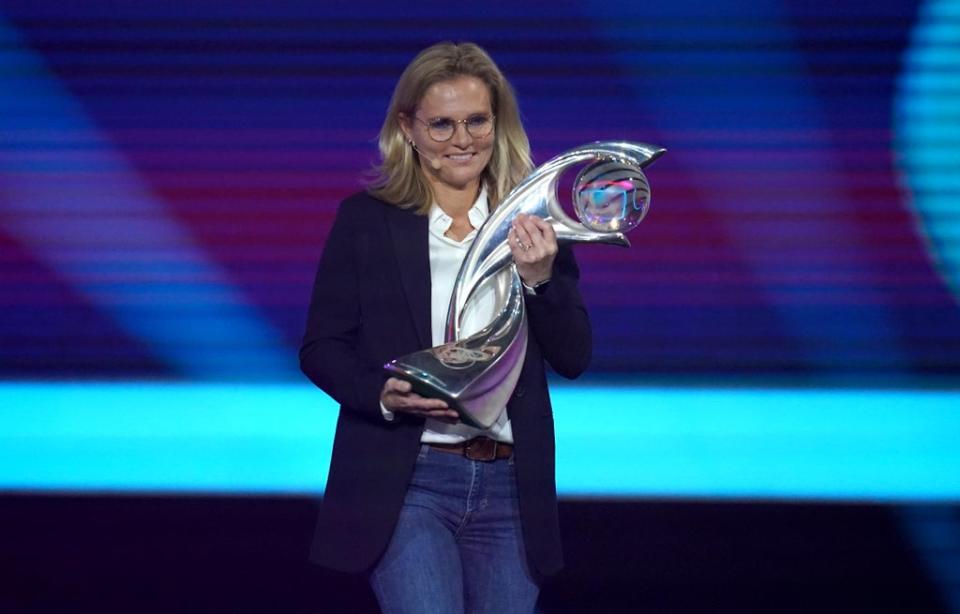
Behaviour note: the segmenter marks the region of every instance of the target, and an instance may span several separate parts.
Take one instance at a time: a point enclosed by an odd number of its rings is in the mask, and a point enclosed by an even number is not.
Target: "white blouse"
[[[431,275],[431,318],[432,342],[434,346],[443,344],[447,313],[454,284],[463,260],[481,227],[489,215],[487,193],[484,189],[468,213],[468,218],[474,230],[459,242],[445,235],[454,221],[435,203],[431,210],[429,220],[429,255]],[[449,424],[428,418],[420,442],[429,443],[457,443],[481,435],[509,443],[513,442],[510,422],[505,407],[496,422],[487,430],[479,429],[461,423]],[[479,289],[474,305],[466,315],[461,330],[464,337],[476,333],[492,320],[496,312],[495,291],[492,284]]]
[[[468,218],[474,230],[461,241],[457,241],[445,235],[454,221],[435,203],[429,214],[429,257],[431,276],[431,326],[433,346],[443,345],[447,312],[454,284],[463,260],[481,227],[489,215],[487,192],[483,190],[468,213]],[[496,422],[488,429],[478,429],[462,423],[451,424],[428,418],[421,439],[422,443],[458,443],[482,435],[507,443],[513,442],[510,420],[504,407]],[[492,320],[496,312],[495,289],[491,283],[479,290],[460,328],[464,337],[480,330]],[[381,405],[381,409],[386,420],[394,420],[394,414]]]

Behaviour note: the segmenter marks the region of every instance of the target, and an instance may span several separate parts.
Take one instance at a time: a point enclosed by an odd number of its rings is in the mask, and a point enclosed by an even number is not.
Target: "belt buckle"
[[[492,461],[496,459],[497,447],[498,442],[489,438],[483,437],[478,437],[467,442],[464,447],[464,456],[470,460],[481,461]]]

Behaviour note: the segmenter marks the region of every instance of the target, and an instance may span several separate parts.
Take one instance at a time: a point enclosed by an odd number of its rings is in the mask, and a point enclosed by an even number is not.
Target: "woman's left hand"
[[[551,225],[535,215],[518,214],[512,223],[508,238],[508,243],[522,281],[529,286],[533,286],[551,278],[553,262],[557,253],[558,247],[555,233]]]

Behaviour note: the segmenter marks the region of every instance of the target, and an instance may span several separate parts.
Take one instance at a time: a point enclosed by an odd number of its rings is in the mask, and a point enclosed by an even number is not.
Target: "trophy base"
[[[527,346],[526,321],[522,320],[517,335],[504,346],[496,345],[497,339],[491,339],[479,334],[464,340],[438,346],[401,357],[383,366],[393,376],[411,383],[413,391],[422,396],[443,400],[458,413],[462,422],[475,428],[486,429],[494,425],[512,394],[520,375]],[[510,337],[502,337],[502,341],[508,341]]]

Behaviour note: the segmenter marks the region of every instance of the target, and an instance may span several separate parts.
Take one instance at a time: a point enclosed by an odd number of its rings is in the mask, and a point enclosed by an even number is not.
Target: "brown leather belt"
[[[461,455],[471,460],[482,461],[490,461],[509,458],[512,454],[513,446],[512,444],[497,441],[484,436],[480,436],[464,442],[456,443],[428,443],[432,448],[443,452]]]

